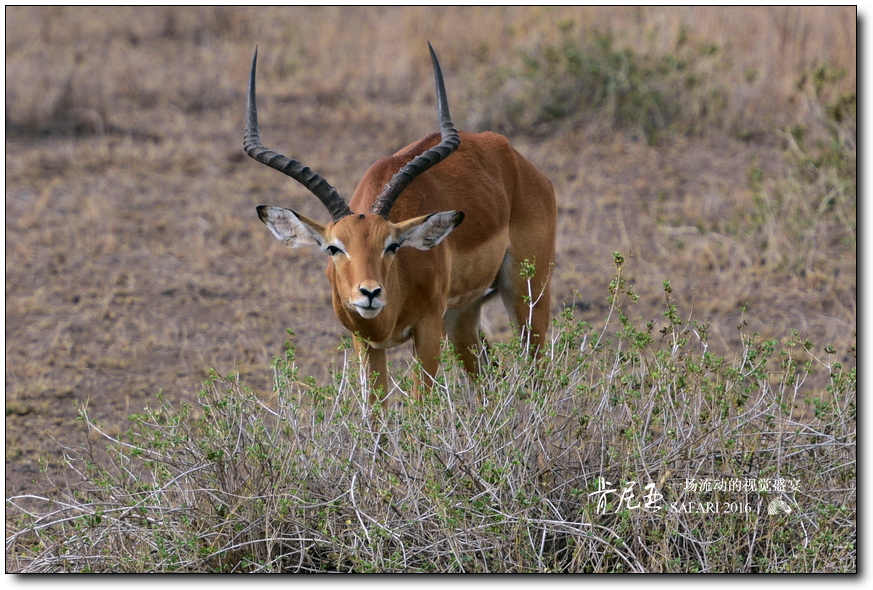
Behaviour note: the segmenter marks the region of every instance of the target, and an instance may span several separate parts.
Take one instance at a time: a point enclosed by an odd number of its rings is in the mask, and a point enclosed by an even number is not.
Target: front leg
[[[433,385],[433,379],[439,367],[440,361],[440,349],[443,332],[443,324],[441,316],[421,320],[413,332],[414,352],[421,365],[421,374],[416,376],[413,396],[416,400],[420,400],[423,393],[429,393]]]
[[[383,407],[387,407],[388,384],[387,357],[385,350],[372,347],[367,341],[356,335],[353,340],[356,353],[362,362],[366,362],[368,369],[368,375],[373,386],[370,392],[369,402],[374,405],[377,401],[382,400]]]

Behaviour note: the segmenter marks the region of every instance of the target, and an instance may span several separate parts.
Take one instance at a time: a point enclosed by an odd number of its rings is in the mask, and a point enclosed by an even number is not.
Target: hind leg
[[[536,257],[522,259],[533,266],[533,275],[524,270],[521,261],[517,261],[509,252],[505,258],[498,277],[498,289],[511,321],[517,330],[522,341],[534,356],[539,357],[545,344],[551,315],[550,302],[551,254],[545,251],[543,258],[548,262],[542,266],[536,262]]]

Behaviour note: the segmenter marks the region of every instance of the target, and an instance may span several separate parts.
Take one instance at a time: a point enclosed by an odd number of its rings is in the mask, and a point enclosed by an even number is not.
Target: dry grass
[[[799,363],[812,349],[809,342],[793,341],[777,350],[776,341],[745,342],[740,359],[728,360],[710,352],[704,327],[681,319],[665,285],[668,326],[657,338],[651,325],[636,325],[620,314],[621,304],[632,297],[618,267],[609,316],[621,326],[613,341],[564,311],[544,352],[550,361],[540,369],[531,366],[518,339],[493,348],[494,366],[472,384],[446,349],[444,370],[433,393],[419,403],[396,406],[389,411],[370,407],[364,369],[349,360],[328,384],[302,383],[292,350],[275,362],[277,393],[272,408],[241,387],[236,377],[209,379],[196,406],[173,404],[159,396],[120,438],[107,434],[82,411],[84,421],[109,441],[111,460],[98,460],[91,445],[64,448],[68,475],[79,479],[72,494],[11,497],[13,533],[7,537],[7,569],[19,572],[545,572],[852,572],[856,570],[855,370],[846,371],[830,355]],[[804,383],[816,372],[829,379],[832,400],[801,399]],[[807,402],[815,413],[799,422],[791,415]],[[407,393],[412,383],[405,378],[398,386]]]
[[[631,313],[663,326],[661,281],[670,280],[681,310],[709,323],[710,347],[727,355],[743,348],[736,325],[786,343],[795,329],[820,347],[833,346],[838,361],[852,366],[857,310],[856,285],[855,167],[856,17],[851,8],[133,8],[6,7],[6,494],[33,492],[45,484],[33,457],[57,449],[44,432],[66,443],[82,436],[75,420],[77,404],[90,399],[90,416],[114,433],[159,389],[171,400],[193,399],[211,368],[240,374],[245,385],[264,397],[273,390],[269,361],[283,350],[287,328],[295,332],[300,371],[323,382],[337,361],[341,329],[332,316],[322,259],[316,252],[284,250],[257,221],[253,207],[269,200],[324,220],[324,211],[306,191],[245,158],[241,146],[245,79],[253,46],[260,44],[259,95],[264,143],[301,158],[348,195],[373,160],[434,129],[433,94],[425,41],[430,40],[440,54],[456,125],[464,130],[499,129],[555,182],[559,206],[558,258],[553,287],[554,309],[573,304],[579,318],[603,327],[608,306],[602,294],[612,278],[612,251],[629,255],[624,277],[641,298]],[[567,44],[603,61],[619,57],[642,66],[673,60],[663,75],[638,78],[682,110],[653,137],[615,116],[604,123],[602,104],[547,120],[541,114],[553,96],[536,88],[564,89]],[[493,331],[506,340],[509,331],[501,314],[492,314]],[[598,55],[593,44],[601,34],[611,35],[611,47]],[[395,353],[397,378],[405,371],[409,349]],[[530,70],[532,61],[544,64],[556,54],[553,69]],[[826,383],[812,378],[806,385],[820,395]]]

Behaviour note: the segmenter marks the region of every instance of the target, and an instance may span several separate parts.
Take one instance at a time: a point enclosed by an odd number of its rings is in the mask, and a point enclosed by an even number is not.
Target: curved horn
[[[441,143],[416,157],[391,178],[377,198],[371,209],[372,213],[378,214],[387,219],[393,205],[400,194],[417,176],[446,158],[454,152],[460,144],[460,137],[451,120],[443,77],[437,57],[430,43],[428,44],[434,68],[441,138]]]
[[[256,64],[258,51],[256,46],[252,62],[248,88],[246,122],[244,141],[244,149],[250,157],[283,173],[298,181],[321,200],[330,213],[334,222],[352,213],[344,200],[338,193],[324,178],[299,162],[264,147],[261,142],[258,129],[255,86]]]

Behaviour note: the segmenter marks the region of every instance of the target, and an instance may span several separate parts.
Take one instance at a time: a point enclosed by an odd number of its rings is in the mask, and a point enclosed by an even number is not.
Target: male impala
[[[373,164],[364,175],[348,205],[323,178],[298,162],[263,147],[259,136],[255,94],[256,48],[250,74],[244,147],[249,156],[297,180],[320,199],[333,218],[326,226],[285,208],[258,206],[258,215],[276,237],[292,247],[312,245],[328,254],[327,276],[331,285],[334,311],[340,322],[354,334],[355,351],[368,360],[369,370],[384,397],[389,393],[385,350],[411,339],[423,371],[412,394],[417,398],[430,387],[438,366],[443,332],[452,340],[467,372],[478,372],[480,310],[486,298],[496,290],[500,294],[514,325],[521,325],[522,340],[529,340],[532,354],[537,354],[545,339],[550,317],[550,274],[555,252],[556,204],[551,181],[500,136],[492,133],[458,133],[451,122],[444,83],[437,57],[430,48],[435,75],[440,134],[430,135]],[[521,274],[521,262],[535,263],[535,274],[529,283]]]

